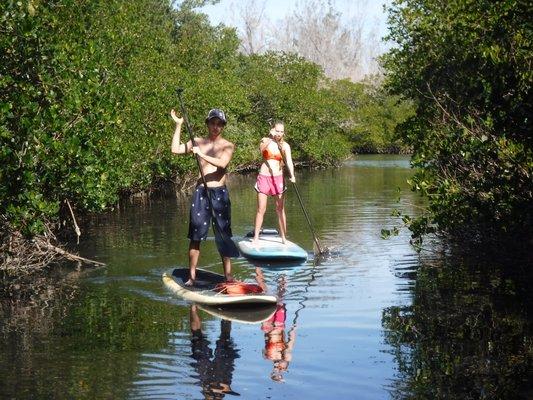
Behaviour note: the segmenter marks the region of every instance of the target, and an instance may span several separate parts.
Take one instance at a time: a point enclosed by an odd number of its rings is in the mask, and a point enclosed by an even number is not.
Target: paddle
[[[218,227],[216,216],[211,197],[203,171],[201,167],[200,158],[196,153],[195,157],[202,181],[207,193],[207,197],[212,218],[211,217],[212,226],[214,233],[216,246],[220,254],[229,257],[238,257],[240,254],[234,242],[223,230]],[[181,111],[184,118],[191,142],[194,147],[196,144],[185,106],[181,95],[184,90],[181,88],[177,88],[176,91],[180,104]]]
[[[298,187],[296,183],[291,181],[301,207],[307,222],[310,230],[313,237],[314,243],[316,247],[315,254],[317,249],[320,256],[324,254],[328,251],[322,247],[316,234],[312,224],[308,213],[301,197]],[[282,157],[283,162],[288,173],[290,174],[292,173],[288,169],[285,155],[279,142],[274,140],[277,145]]]

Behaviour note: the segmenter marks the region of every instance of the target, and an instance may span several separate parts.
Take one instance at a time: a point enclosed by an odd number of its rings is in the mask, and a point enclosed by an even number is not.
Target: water
[[[438,250],[438,243],[422,257],[410,247],[408,231],[383,241],[379,232],[399,222],[390,213],[395,207],[415,216],[425,203],[409,190],[406,183],[412,172],[405,156],[360,156],[340,169],[297,173],[298,184],[322,244],[332,249],[332,256],[320,261],[312,259],[301,266],[261,267],[270,289],[281,294],[286,316],[284,324],[273,330],[267,325],[224,320],[169,294],[162,285],[161,274],[171,268],[187,265],[188,198],[166,197],[123,206],[120,210],[95,218],[82,237],[79,249],[82,255],[108,263],[105,269],[86,271],[68,267],[36,282],[33,292],[3,301],[0,367],[0,398],[109,399],[193,399],[214,398],[285,399],[494,398],[527,397],[527,371],[531,363],[531,326],[528,316],[530,303],[524,289],[493,266],[480,274],[468,262]],[[232,176],[229,185],[232,200],[234,236],[241,236],[251,230],[255,207],[254,176]],[[293,190],[287,193],[289,238],[311,251],[312,239]],[[213,239],[202,244],[201,267],[221,273],[221,268]],[[241,258],[233,262],[234,277],[252,282],[256,266]],[[275,227],[273,204],[269,204],[265,225]],[[190,330],[199,325],[204,337],[195,337]],[[455,264],[454,273],[437,266]],[[398,187],[403,194],[398,202]]]

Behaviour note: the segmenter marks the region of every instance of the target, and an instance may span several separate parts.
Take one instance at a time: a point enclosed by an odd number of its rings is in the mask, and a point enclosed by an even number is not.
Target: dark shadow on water
[[[422,398],[463,399],[530,399],[533,394],[533,358],[532,297],[530,287],[532,281],[531,264],[525,261],[479,257],[479,253],[468,257],[463,254],[459,257],[451,251],[444,256],[427,260],[422,257],[417,271],[404,271],[401,266],[395,271],[409,279],[417,278],[410,289],[413,299],[410,306],[384,308],[382,319],[386,342],[390,345],[400,373],[391,386],[390,391],[393,399]]]
[[[292,270],[300,267],[304,268],[307,262],[297,261],[262,261],[250,259],[247,259],[249,263],[257,267],[269,270],[274,270],[279,272],[283,272]]]
[[[220,322],[220,333],[213,349],[211,344],[202,331],[202,322],[199,316],[197,305],[193,304],[190,306],[191,346],[192,353],[190,357],[194,360],[191,364],[197,375],[192,377],[198,379],[201,388],[201,392],[205,399],[222,399],[227,395],[240,396],[240,394],[234,391],[231,387],[232,380],[235,367],[235,359],[240,357],[231,337],[231,322],[223,319]]]

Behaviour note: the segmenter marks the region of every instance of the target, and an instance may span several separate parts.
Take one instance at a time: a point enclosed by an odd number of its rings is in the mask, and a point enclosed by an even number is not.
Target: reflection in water
[[[383,325],[386,329],[386,341],[391,345],[401,374],[393,384],[392,398],[500,399],[529,399],[532,394],[531,374],[533,339],[531,321],[523,314],[529,304],[519,300],[530,298],[528,284],[523,281],[528,274],[521,275],[521,279],[511,279],[508,273],[510,269],[476,263],[472,265],[454,263],[453,259],[432,260],[430,265],[423,262],[418,270],[416,285],[412,288],[413,300],[412,305],[402,307],[394,306],[383,309]]]
[[[273,362],[273,369],[270,376],[272,380],[279,382],[284,382],[283,373],[288,370],[289,362],[292,361],[292,353],[296,337],[296,326],[294,322],[285,338],[285,324],[287,313],[285,302],[283,302],[287,284],[285,275],[280,275],[277,284],[277,296],[278,302],[274,314],[267,320],[262,323],[261,329],[264,333],[265,343],[265,347],[263,351],[263,356]],[[256,278],[259,284],[265,286],[261,269],[256,266]]]
[[[231,389],[231,384],[235,359],[239,357],[238,352],[231,338],[231,322],[223,319],[221,321],[219,338],[216,342],[214,354],[210,346],[210,342],[203,333],[201,327],[202,323],[198,313],[197,305],[192,304],[190,310],[190,324],[192,336],[191,341],[192,354],[191,357],[195,360],[192,364],[196,372],[202,388],[202,393],[205,399],[222,399],[227,394],[240,395]]]

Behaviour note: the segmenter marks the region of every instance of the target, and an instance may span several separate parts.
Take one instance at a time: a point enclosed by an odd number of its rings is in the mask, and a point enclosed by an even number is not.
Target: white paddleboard
[[[252,237],[246,237],[242,240],[238,242],[238,247],[242,255],[248,258],[257,260],[288,261],[300,261],[304,262],[308,259],[308,255],[307,251],[291,241],[286,240],[286,243],[282,243],[281,237],[278,235],[276,230],[264,230],[259,236],[258,242],[255,245],[252,241]]]
[[[162,278],[166,287],[176,294],[188,300],[202,304],[211,305],[230,305],[234,306],[243,305],[257,305],[274,304],[278,301],[275,296],[264,293],[259,294],[255,293],[251,294],[233,295],[224,294],[215,289],[216,284],[225,282],[224,276],[208,271],[200,269],[196,269],[196,280],[194,286],[186,286],[185,283],[189,277],[189,268],[177,268],[171,272],[163,274]]]

